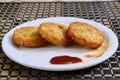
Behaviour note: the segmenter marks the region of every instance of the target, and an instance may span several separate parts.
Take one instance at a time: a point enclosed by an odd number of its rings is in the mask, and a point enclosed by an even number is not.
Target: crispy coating
[[[71,44],[71,40],[67,35],[67,27],[64,25],[56,23],[50,22],[45,22],[41,24],[40,23],[39,29],[38,27],[39,32],[43,38],[49,42],[55,44],[53,45],[62,46],[66,46]]]
[[[15,30],[13,34],[12,39],[15,44],[19,46],[29,47],[33,48],[34,47],[39,47],[45,44],[46,41],[42,38],[38,32],[38,27],[28,26],[24,27],[23,27]]]
[[[89,47],[90,48],[97,48],[101,46],[104,40],[104,36],[103,33],[96,28],[91,25],[87,24],[88,23],[78,22],[72,22],[69,26],[67,34],[75,41],[79,43],[80,45]]]

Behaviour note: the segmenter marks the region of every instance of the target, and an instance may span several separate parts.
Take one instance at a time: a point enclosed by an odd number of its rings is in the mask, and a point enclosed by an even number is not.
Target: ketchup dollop
[[[61,56],[56,56],[51,59],[50,58],[50,63],[53,64],[70,64],[75,63],[82,62],[82,59],[81,59],[77,57],[73,57],[65,55]]]

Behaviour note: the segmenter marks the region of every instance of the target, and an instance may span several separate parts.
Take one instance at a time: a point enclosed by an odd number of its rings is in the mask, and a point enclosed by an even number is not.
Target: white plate
[[[45,18],[32,21],[28,22],[22,24],[17,26],[8,32],[4,37],[2,41],[2,47],[5,54],[12,60],[22,65],[33,68],[42,70],[59,71],[63,71],[72,70],[81,69],[93,66],[98,64],[106,60],[115,53],[116,50],[118,46],[118,40],[115,34],[110,29],[103,25],[95,22],[93,21],[88,20],[79,18],[67,17],[56,17],[52,18]],[[90,51],[85,48],[82,48],[73,46],[69,47],[55,46],[50,46],[38,48],[32,48],[18,47],[14,45],[11,38],[12,38],[13,31],[18,28],[25,26],[30,26],[30,25],[34,26],[38,26],[40,23],[45,22],[55,22],[63,24],[67,26],[72,22],[76,22],[75,21],[81,22],[85,22],[92,25],[100,30],[104,33],[105,37],[105,45],[112,44],[104,53],[103,55],[97,58],[89,58],[87,59],[83,57],[86,53],[90,53],[88,52]],[[60,56],[63,55],[67,55],[81,58],[83,61],[84,62],[72,64],[56,65],[50,64],[50,59],[55,56]]]

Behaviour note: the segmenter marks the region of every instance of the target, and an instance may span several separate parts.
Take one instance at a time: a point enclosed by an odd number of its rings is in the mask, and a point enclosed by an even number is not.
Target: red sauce
[[[81,59],[77,57],[73,57],[65,55],[63,56],[57,56],[53,57],[50,61],[51,64],[69,64],[81,62],[83,61]]]

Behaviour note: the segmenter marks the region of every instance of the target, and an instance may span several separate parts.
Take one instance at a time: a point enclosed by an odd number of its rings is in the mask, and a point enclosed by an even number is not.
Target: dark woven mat
[[[50,3],[0,3],[0,45],[2,41],[2,39],[4,36],[9,30],[22,23],[25,22],[37,19],[48,17],[64,16],[64,17],[68,16],[73,17],[83,18],[93,20],[97,22],[101,23],[105,25],[114,31],[118,38],[119,38],[120,34],[120,2],[114,2],[116,1],[112,2],[68,2],[70,3],[65,2],[65,3],[60,2],[54,3],[56,2]],[[2,50],[1,45],[0,48],[0,80],[83,80],[89,80],[93,79],[98,80],[104,80],[102,79],[109,80],[120,80],[120,45],[114,55],[104,62],[96,66],[89,68],[81,70],[72,71],[64,72],[55,72],[38,70],[25,67],[16,63],[12,61],[6,56]]]

